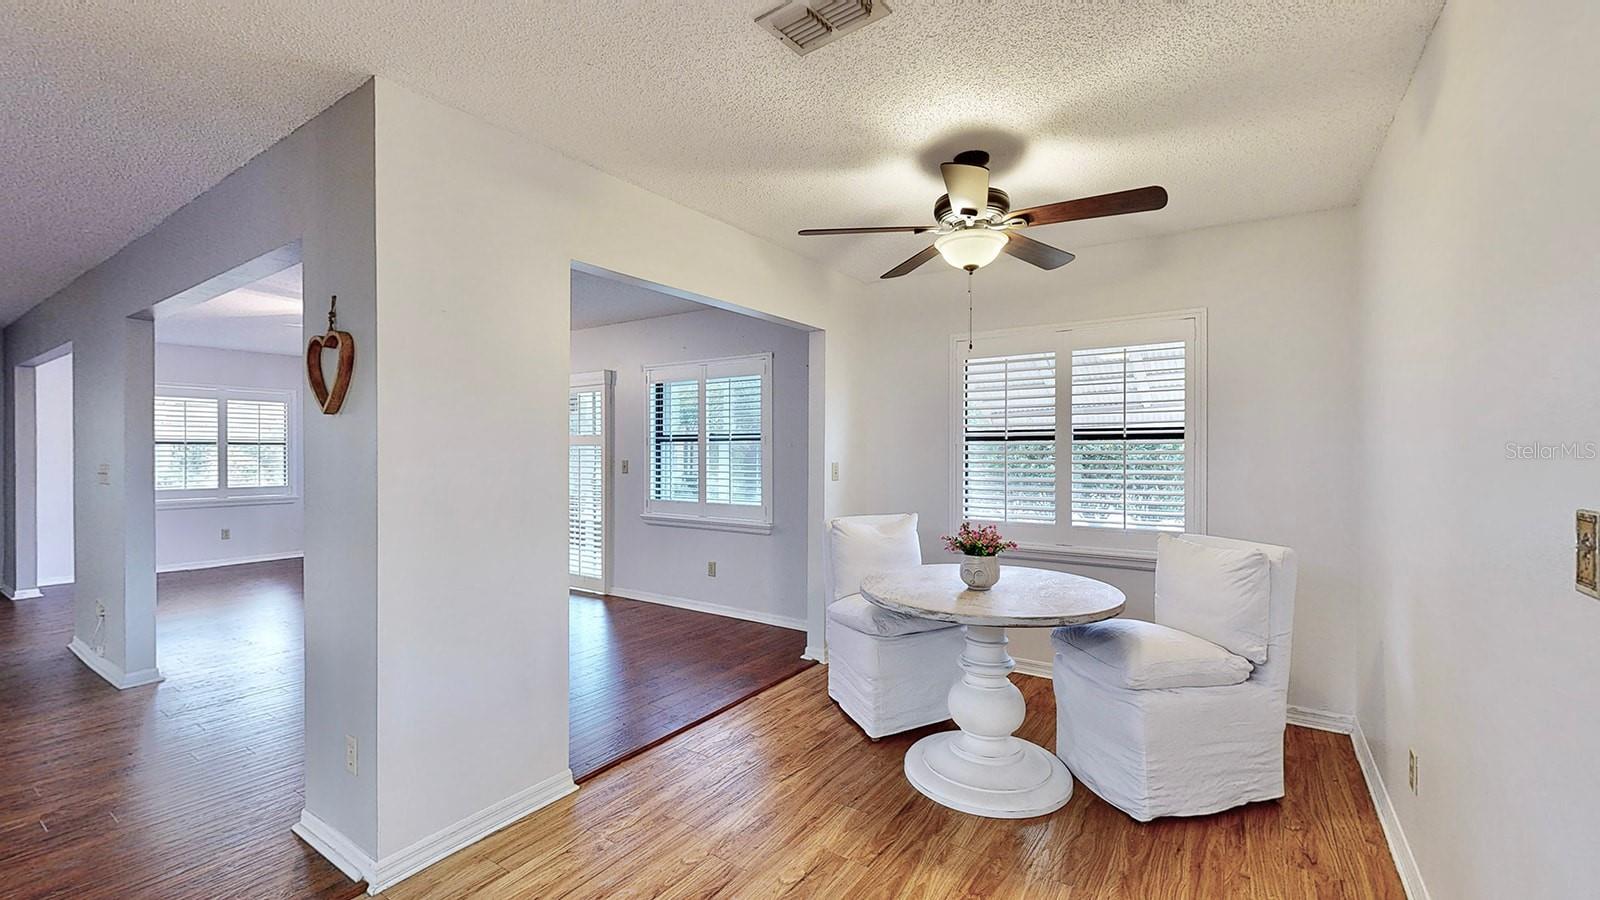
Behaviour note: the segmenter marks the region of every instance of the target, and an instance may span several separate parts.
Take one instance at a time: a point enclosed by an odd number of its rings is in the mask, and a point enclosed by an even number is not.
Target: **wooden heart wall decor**
[[[306,357],[307,372],[311,390],[323,413],[331,415],[339,412],[350,385],[355,361],[355,343],[349,332],[336,330],[336,294],[331,298],[328,319],[328,329],[324,334],[313,337],[307,346]],[[332,387],[328,386],[324,376],[322,359],[324,350],[337,350],[337,368]]]

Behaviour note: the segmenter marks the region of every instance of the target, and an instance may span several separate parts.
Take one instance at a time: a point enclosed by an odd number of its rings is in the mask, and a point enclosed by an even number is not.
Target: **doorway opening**
[[[569,398],[570,762],[575,779],[581,781],[807,667],[809,508],[812,486],[813,387],[814,329],[579,263],[571,273],[571,381]]]
[[[154,353],[153,430],[157,636],[163,674],[181,688],[185,682],[229,685],[227,690],[214,692],[220,703],[248,700],[264,713],[298,721],[302,714],[299,690],[304,673],[303,557],[302,347],[302,272],[296,252],[281,252],[154,306]]]
[[[11,547],[3,592],[13,600],[30,600],[46,596],[45,589],[69,586],[74,580],[74,515],[73,376],[71,344],[65,344],[16,366],[12,371],[15,429],[16,517],[9,525]]]

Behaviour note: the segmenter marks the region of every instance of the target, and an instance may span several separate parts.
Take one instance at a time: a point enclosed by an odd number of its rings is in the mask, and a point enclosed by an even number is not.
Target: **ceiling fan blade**
[[[1009,218],[1020,218],[1029,226],[1047,225],[1062,222],[1156,210],[1166,207],[1168,196],[1164,188],[1157,186],[1136,189],[1083,198],[1028,208],[1011,213]]]
[[[899,277],[909,273],[938,255],[938,250],[932,244],[879,277],[883,279]]]
[[[923,226],[885,226],[842,228],[802,229],[797,233],[803,236],[814,235],[861,234],[892,233],[921,233],[933,230],[937,226],[929,225]]]
[[[1013,231],[1007,233],[1008,242],[1001,249],[1006,253],[1043,269],[1052,270],[1071,262],[1075,257],[1072,253],[1029,238]]]
[[[988,209],[989,171],[985,166],[961,162],[951,162],[940,166],[952,210],[961,215],[980,215]]]

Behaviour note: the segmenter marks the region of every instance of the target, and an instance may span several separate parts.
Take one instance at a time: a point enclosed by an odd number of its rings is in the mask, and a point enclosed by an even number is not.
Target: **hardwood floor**
[[[1404,896],[1348,737],[1291,727],[1287,737],[1287,797],[1207,817],[1138,824],[1079,786],[1067,808],[1044,818],[1008,821],[977,818],[942,808],[913,791],[901,773],[903,752],[916,738],[941,726],[871,742],[827,699],[825,669],[818,667],[796,676],[594,778],[576,793],[385,891],[390,900],[537,897],[918,897],[1223,898],[1334,898],[1402,900]],[[1030,709],[1020,735],[1052,747],[1054,709],[1048,680],[1017,675]]]
[[[385,891],[390,900],[533,897],[1072,897],[1404,898],[1348,738],[1294,727],[1287,732],[1288,797],[1198,819],[1135,823],[1079,785],[1071,804],[1052,816],[1018,822],[981,819],[940,808],[910,788],[901,771],[903,752],[926,729],[872,743],[826,698],[826,669],[814,666],[590,778],[580,791]],[[296,562],[161,576],[159,628],[164,684],[118,693],[70,656],[70,591],[48,588],[44,600],[0,604],[0,894],[6,898],[351,898],[362,891],[287,831],[301,807],[303,749],[300,572]],[[1014,675],[1029,700],[1022,736],[1052,745],[1054,710],[1047,680]],[[637,695],[672,708],[671,678],[643,679]],[[592,638],[621,623],[601,603],[584,633]],[[596,671],[626,671],[644,649],[633,646]]]
[[[677,732],[813,664],[800,658],[806,645],[804,632],[638,601],[573,593],[570,597],[570,723],[569,756],[575,779],[582,781]]]
[[[9,898],[70,896],[74,898],[349,898],[362,890],[288,832],[303,803],[303,636],[300,563],[287,561],[159,576],[158,583],[158,649],[165,683],[119,692],[84,667],[65,649],[72,632],[71,587],[46,588],[44,599],[0,603],[0,895]]]

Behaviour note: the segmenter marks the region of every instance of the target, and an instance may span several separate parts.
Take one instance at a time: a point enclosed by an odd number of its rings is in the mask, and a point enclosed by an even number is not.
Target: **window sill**
[[[155,504],[156,510],[173,509],[186,509],[240,507],[293,504],[301,499],[297,494],[293,496],[257,496],[214,498],[185,498],[157,499]]]
[[[1154,571],[1156,564],[1155,550],[1139,550],[1072,545],[1062,545],[1035,543],[1021,543],[1017,549],[1006,552],[1002,559],[1012,559],[1069,564],[1139,571]]]
[[[730,532],[761,534],[770,534],[773,529],[772,523],[760,520],[686,515],[651,512],[645,512],[639,517],[648,524]]]

